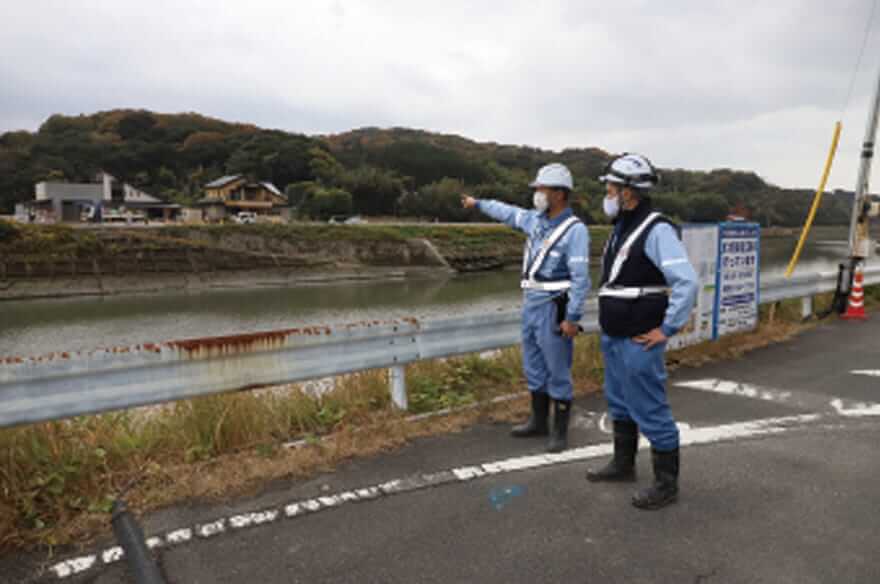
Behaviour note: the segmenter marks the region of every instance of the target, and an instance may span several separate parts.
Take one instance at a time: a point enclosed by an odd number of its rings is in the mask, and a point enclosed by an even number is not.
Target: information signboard
[[[733,222],[718,225],[718,263],[716,287],[715,338],[731,333],[752,330],[757,327],[760,286],[759,268],[760,264],[760,225],[752,223]]]
[[[718,226],[714,224],[687,224],[682,227],[682,241],[687,252],[689,260],[697,274],[700,286],[695,306],[688,321],[678,334],[671,338],[667,347],[673,350],[713,339],[715,331],[716,283],[717,278]]]

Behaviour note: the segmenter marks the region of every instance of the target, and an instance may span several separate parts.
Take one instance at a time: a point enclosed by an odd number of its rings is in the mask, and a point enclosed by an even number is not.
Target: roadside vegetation
[[[0,430],[0,550],[44,549],[76,543],[81,545],[109,531],[109,508],[115,496],[130,487],[126,498],[140,512],[183,501],[218,499],[254,491],[271,480],[306,477],[329,469],[348,458],[371,455],[397,448],[416,437],[459,430],[477,422],[508,422],[523,416],[527,409],[518,348],[510,348],[482,357],[476,355],[413,364],[406,367],[410,412],[398,412],[390,403],[386,369],[339,377],[333,387],[320,395],[296,385],[201,398],[154,407]],[[753,349],[784,340],[812,325],[801,323],[799,301],[781,302],[770,321],[768,307],[763,307],[760,329],[668,354],[670,368],[695,366],[714,360],[736,358]],[[577,339],[573,372],[578,396],[600,390],[603,368],[596,335],[584,335]],[[880,305],[880,287],[868,288],[869,305]],[[492,399],[520,391],[521,397],[494,403]],[[830,295],[816,299],[817,311],[828,306]],[[434,412],[444,415],[411,417]],[[284,446],[296,440],[297,447]]]

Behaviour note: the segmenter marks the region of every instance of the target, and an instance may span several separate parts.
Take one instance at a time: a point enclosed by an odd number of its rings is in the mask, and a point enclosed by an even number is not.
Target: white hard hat
[[[560,163],[551,163],[540,168],[534,181],[528,185],[531,187],[562,187],[573,191],[573,179],[571,173],[567,167]]]
[[[625,153],[610,162],[606,167],[603,175],[599,177],[599,182],[609,182],[633,187],[641,189],[650,189],[659,182],[659,176],[650,161],[642,155],[630,153]]]

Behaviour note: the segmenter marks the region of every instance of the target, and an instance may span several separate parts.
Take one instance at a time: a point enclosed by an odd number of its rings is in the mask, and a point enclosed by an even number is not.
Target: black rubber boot
[[[668,451],[662,451],[652,450],[652,458],[655,477],[655,481],[653,485],[635,494],[632,501],[634,506],[641,509],[652,510],[659,509],[677,500],[678,490],[679,462],[679,449]]]
[[[531,392],[531,414],[528,420],[523,424],[514,426],[511,431],[511,435],[515,437],[524,437],[545,436],[549,434],[548,423],[549,407],[550,399],[547,393],[543,392]]]
[[[554,427],[546,450],[551,453],[556,453],[564,451],[567,447],[567,436],[572,402],[569,400],[553,400],[554,404]]]
[[[635,460],[638,447],[639,434],[637,424],[631,420],[619,421],[613,421],[614,445],[614,453],[612,458],[604,467],[597,469],[588,469],[586,475],[587,480],[593,482],[632,482],[636,481],[635,468]]]

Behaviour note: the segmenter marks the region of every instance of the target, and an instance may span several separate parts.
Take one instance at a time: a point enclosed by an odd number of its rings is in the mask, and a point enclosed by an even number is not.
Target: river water
[[[426,318],[518,308],[521,297],[516,270],[451,277],[444,280],[417,280],[325,287],[235,290],[98,298],[1,302],[0,307],[0,356],[45,354],[51,352],[131,345],[146,342],[250,332],[311,325],[412,316]],[[806,246],[798,272],[834,270],[847,251],[843,231],[821,234],[829,239],[817,238]],[[762,244],[762,278],[782,274],[795,244],[794,238],[765,238]]]

